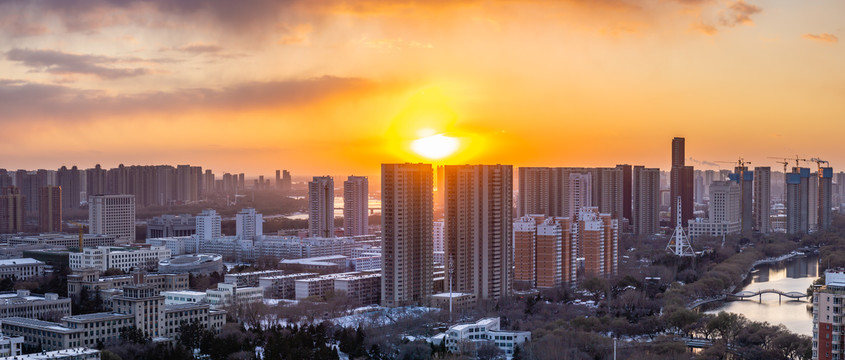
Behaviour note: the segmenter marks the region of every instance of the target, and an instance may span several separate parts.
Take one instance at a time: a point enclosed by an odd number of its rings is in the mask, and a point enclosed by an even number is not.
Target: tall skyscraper
[[[433,218],[433,170],[430,164],[382,164],[381,178],[382,196],[382,227],[383,231],[382,250],[382,306],[392,307],[426,303],[433,290],[432,228]]]
[[[754,170],[754,212],[753,216],[754,220],[754,228],[761,233],[769,233],[771,230],[770,210],[771,211],[771,167],[755,167]]]
[[[275,173],[275,185],[274,185],[277,190],[281,190],[282,186],[281,177],[281,170],[276,170]]]
[[[588,173],[570,173],[568,177],[568,199],[567,203],[568,211],[565,215],[570,217],[577,218],[577,215],[582,207],[589,207],[593,206],[592,174]]]
[[[619,167],[613,168],[598,168],[598,198],[593,201],[594,206],[597,206],[602,213],[609,213],[613,218],[618,219],[624,218],[624,203],[625,186],[624,169]],[[630,206],[630,198],[628,202]]]
[[[282,175],[282,191],[288,193],[286,192],[290,192],[292,184],[292,180],[290,172],[286,170],[283,170]]]
[[[629,224],[633,225],[632,210],[633,188],[633,177],[632,166],[627,164],[615,166],[622,171],[623,182],[622,201],[622,206],[623,210],[622,217],[627,220]]]
[[[365,235],[369,234],[368,225],[369,208],[368,205],[369,200],[368,191],[368,178],[364,176],[349,176],[344,183],[344,235],[348,236]]]
[[[822,168],[819,168],[818,175],[818,230],[826,230],[830,227],[831,223],[832,193],[833,188],[832,185],[833,170],[829,167]]]
[[[82,182],[80,178],[80,172],[75,165],[70,169],[63,165],[57,172],[57,177],[58,185],[62,187],[62,204],[65,209],[75,209],[80,207],[81,200],[80,196],[82,189]]]
[[[23,231],[24,219],[25,214],[24,209],[24,197],[20,192],[20,188],[13,186],[0,189],[0,216],[0,234],[7,233],[17,233]]]
[[[694,200],[693,194],[694,190],[694,170],[692,166],[685,166],[685,138],[675,137],[672,141],[672,168],[670,174],[670,189],[672,224],[677,224],[677,211],[674,210],[677,208],[678,196],[681,200],[681,223],[686,225],[688,221],[693,218]]]
[[[236,237],[240,240],[259,240],[263,233],[263,216],[261,213],[257,213],[254,208],[244,208],[236,214]]]
[[[632,220],[634,227],[634,233],[638,235],[653,235],[657,233],[659,229],[660,179],[660,170],[656,168],[645,168],[642,166],[635,166],[633,170],[633,201]]]
[[[309,208],[309,235],[312,237],[332,237],[334,228],[334,183],[332,177],[327,176],[321,177],[313,177],[313,180],[308,184],[309,188],[309,196],[308,200]]]
[[[62,232],[62,208],[61,203],[62,199],[61,192],[61,188],[56,186],[46,186],[40,188],[39,195],[39,228],[41,232]]]
[[[565,255],[562,248],[563,244],[563,229],[560,223],[553,218],[549,217],[536,227],[536,287],[541,288],[555,288],[560,286],[563,281],[563,258]],[[565,253],[571,254],[571,250]]]
[[[513,223],[514,253],[514,282],[531,287],[536,286],[536,271],[537,221],[537,217],[525,215],[519,218]],[[540,216],[541,221],[544,216]]]
[[[89,197],[89,234],[115,235],[119,240],[131,241],[135,241],[136,235],[135,221],[136,221],[135,195],[94,195]]]
[[[446,262],[454,266],[453,291],[475,294],[478,299],[497,299],[510,293],[512,289],[512,243],[513,171],[511,165],[447,165],[445,169],[445,210]]]

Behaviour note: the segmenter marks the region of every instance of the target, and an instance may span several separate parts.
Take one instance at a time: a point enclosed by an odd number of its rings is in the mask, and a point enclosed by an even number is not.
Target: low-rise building
[[[350,272],[348,273],[341,273],[324,275],[316,277],[306,278],[295,280],[295,299],[301,299],[319,297],[325,298],[325,296],[332,292],[342,292],[359,303],[365,305],[372,304],[376,304],[380,301],[381,287],[381,274],[370,272]]]
[[[374,255],[351,258],[347,259],[347,269],[354,271],[365,271],[376,270],[381,269],[382,260],[380,254]]]
[[[280,266],[282,269],[295,271],[302,270],[309,271],[332,272],[341,272],[346,270],[347,261],[348,257],[343,255],[330,255],[328,256],[312,257],[308,258],[292,259],[288,259],[280,261]]]
[[[189,214],[183,214],[181,215],[164,215],[153,218],[147,222],[147,234],[146,238],[186,237],[196,234],[196,218]]]
[[[101,246],[94,248],[85,248],[83,252],[71,253],[69,255],[70,268],[74,270],[85,268],[93,268],[104,271],[110,268],[116,268],[121,270],[127,272],[133,269],[155,270],[161,260],[169,259],[171,256],[171,251],[165,247],[161,246],[153,246],[147,248],[109,247]]]
[[[188,304],[200,304],[206,302],[206,292],[195,291],[187,290],[182,290],[180,291],[162,291],[161,295],[165,297],[165,305]]]
[[[55,246],[59,246],[67,248],[79,248],[79,234],[51,233],[48,234],[14,236],[9,238],[9,245],[37,244]],[[88,234],[83,234],[83,247],[111,246],[115,245],[116,236],[112,235]]]
[[[452,310],[457,312],[474,307],[477,301],[475,295],[471,293],[466,293],[452,292],[451,295],[448,291],[444,293],[438,293],[431,296],[431,306],[447,310],[450,308],[450,301]]]
[[[20,290],[13,292],[0,294],[0,318],[16,317],[29,318],[42,318],[49,316],[63,317],[71,314],[71,299],[60,297],[55,293],[47,293],[43,295],[32,294],[27,290]]]
[[[44,276],[46,263],[30,258],[20,258],[18,259],[10,259],[0,260],[0,278],[13,278],[17,280],[23,280],[31,278]]]
[[[181,236],[179,237],[147,238],[144,243],[154,246],[163,246],[171,251],[171,256],[175,256],[196,253],[198,248],[197,241],[198,243],[198,238],[194,236]]]
[[[295,281],[301,279],[309,278],[318,276],[318,273],[293,273],[295,274],[290,274],[259,278],[259,286],[263,288],[265,292],[265,298],[282,299],[294,299],[296,294]]]
[[[234,284],[240,287],[254,287],[259,286],[259,278],[264,277],[271,277],[285,274],[283,270],[267,270],[263,271],[258,271],[238,273],[231,273],[224,276],[224,283]]]
[[[123,275],[101,277],[98,269],[80,269],[74,271],[74,274],[68,276],[68,296],[74,299],[78,299],[83,288],[89,292],[90,296],[94,296],[95,292],[111,289],[121,289],[126,286],[136,283],[145,283],[153,286],[159,291],[172,291],[189,289],[189,274],[185,273],[177,274],[162,273]],[[138,279],[137,276],[142,276],[142,279]]]
[[[238,287],[234,284],[218,283],[218,288],[215,290],[206,290],[206,300],[212,307],[217,308],[233,305],[239,306],[254,303],[262,302],[264,298],[264,289],[260,287]]]
[[[12,337],[4,335],[0,335],[0,359],[7,357],[14,357],[18,356],[22,354],[22,345],[24,340],[23,337]]]
[[[216,272],[221,273],[223,270],[223,265],[222,256],[218,254],[206,254],[201,254],[183,255],[159,261],[159,272],[166,273],[178,273],[209,274]]]
[[[100,360],[100,350],[88,348],[72,348],[70,349],[66,349],[53,351],[49,351],[29,354],[3,357],[0,360]]]
[[[483,344],[488,343],[494,344],[502,350],[508,358],[512,357],[515,347],[523,344],[531,339],[531,333],[528,331],[510,331],[500,330],[500,318],[485,318],[470,324],[462,324],[451,326],[442,339],[445,341],[447,350],[454,353],[461,353],[472,352]]]

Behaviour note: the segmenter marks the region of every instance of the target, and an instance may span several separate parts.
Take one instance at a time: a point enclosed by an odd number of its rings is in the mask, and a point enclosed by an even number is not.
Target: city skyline
[[[731,160],[741,156],[755,164],[777,166],[767,156],[819,156],[839,165],[836,133],[841,133],[841,59],[841,2],[680,1],[524,2],[367,2],[354,5],[331,1],[320,4],[259,1],[247,7],[223,3],[116,2],[87,0],[73,3],[12,1],[0,4],[0,104],[4,108],[3,129],[13,135],[0,148],[4,168],[55,168],[66,165],[114,167],[118,164],[199,163],[210,169],[232,169],[252,175],[272,173],[280,159],[296,174],[357,173],[375,178],[381,163],[430,161],[414,151],[413,141],[433,135],[453,139],[441,143],[457,152],[443,164],[500,163],[519,166],[610,166],[619,163],[638,163],[650,167],[669,168],[664,139],[679,135],[690,140],[686,153],[697,161]]]

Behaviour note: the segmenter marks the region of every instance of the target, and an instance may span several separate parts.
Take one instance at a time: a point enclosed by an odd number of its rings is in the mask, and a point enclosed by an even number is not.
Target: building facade
[[[134,195],[94,195],[89,197],[89,234],[113,235],[119,240],[133,241],[136,239],[135,214],[135,199]]]
[[[39,188],[39,228],[41,232],[62,232],[62,206],[61,199],[62,201],[61,187],[55,186],[47,186]]]
[[[512,165],[447,165],[445,169],[445,227],[446,265],[454,269],[453,280],[453,291],[471,293],[480,299],[497,299],[512,292],[513,272],[512,226],[513,190]]]
[[[312,237],[329,237],[333,236],[334,222],[334,185],[333,178],[329,176],[323,176],[321,177],[313,177],[312,181],[308,183],[309,195],[308,199],[309,209],[309,235]]]
[[[392,307],[425,303],[433,291],[432,279],[433,275],[432,243],[433,225],[433,170],[430,164],[406,164],[382,164],[382,192],[382,229],[383,233],[382,250],[382,306]]]
[[[344,183],[344,236],[367,235],[369,232],[369,224],[368,219],[369,215],[368,202],[369,198],[368,193],[368,178],[364,176],[349,176]]]

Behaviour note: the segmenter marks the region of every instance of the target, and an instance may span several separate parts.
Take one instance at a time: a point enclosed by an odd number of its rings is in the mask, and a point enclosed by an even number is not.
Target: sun
[[[411,149],[418,154],[424,157],[434,160],[441,159],[453,154],[457,151],[460,145],[459,139],[441,134],[436,134],[415,140],[411,142]]]

